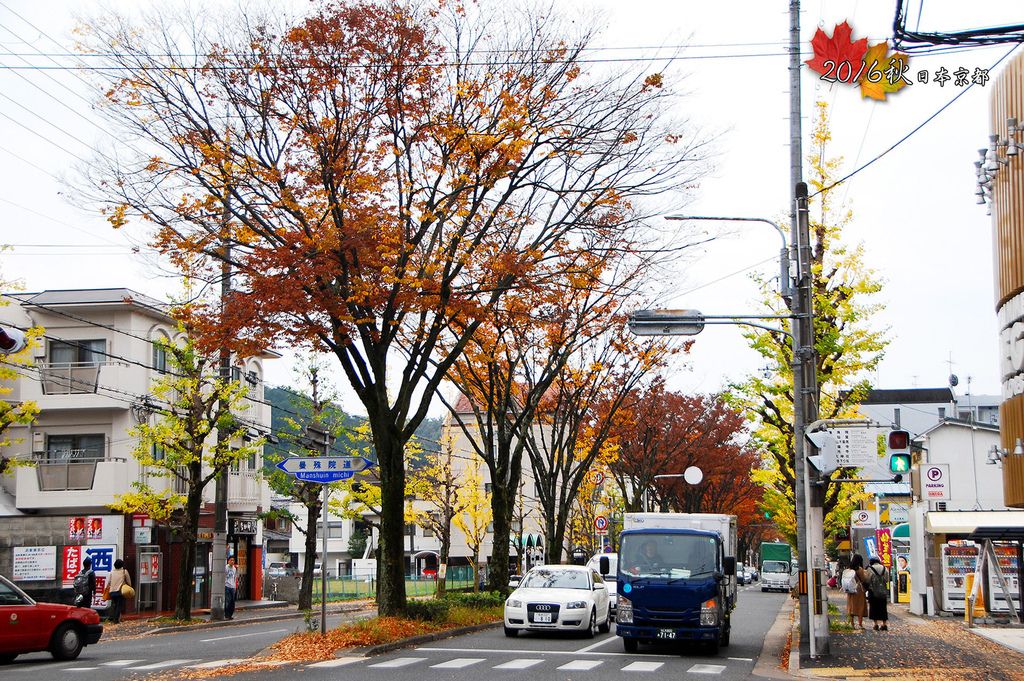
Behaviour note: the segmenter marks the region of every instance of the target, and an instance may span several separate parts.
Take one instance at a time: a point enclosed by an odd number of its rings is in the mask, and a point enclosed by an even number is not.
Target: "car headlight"
[[[509,598],[506,602],[506,606],[513,608],[522,608],[522,602],[517,599]]]
[[[718,613],[717,604],[715,599],[711,599],[702,604],[700,615],[700,626],[717,626],[718,622]]]
[[[627,624],[633,624],[633,610],[631,601],[623,598],[617,602],[617,608],[616,619],[618,623]]]
[[[588,606],[586,601],[573,601],[575,602],[570,602],[566,605],[566,609],[584,609]]]

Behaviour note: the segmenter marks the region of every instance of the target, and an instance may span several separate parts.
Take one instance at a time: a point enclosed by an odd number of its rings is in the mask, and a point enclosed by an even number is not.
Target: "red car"
[[[0,664],[11,663],[19,654],[42,651],[49,651],[57,660],[69,660],[77,658],[84,646],[97,643],[103,630],[98,613],[91,609],[51,603],[38,603],[7,579],[0,575]]]

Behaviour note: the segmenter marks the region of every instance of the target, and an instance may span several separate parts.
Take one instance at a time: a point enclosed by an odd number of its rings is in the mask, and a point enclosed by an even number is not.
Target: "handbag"
[[[102,594],[102,597],[104,601],[106,601],[110,600],[109,593],[109,582],[107,582],[104,587]]]
[[[134,588],[128,584],[126,584],[121,587],[120,592],[123,598],[133,598],[136,592]]]

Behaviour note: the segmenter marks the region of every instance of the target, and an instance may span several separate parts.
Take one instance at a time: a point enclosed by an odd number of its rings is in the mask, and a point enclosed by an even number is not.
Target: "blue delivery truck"
[[[627,513],[619,539],[617,629],[627,652],[637,651],[639,643],[683,641],[703,643],[712,654],[730,643],[731,614],[736,605],[737,591],[735,550],[737,538],[737,516],[721,514]]]

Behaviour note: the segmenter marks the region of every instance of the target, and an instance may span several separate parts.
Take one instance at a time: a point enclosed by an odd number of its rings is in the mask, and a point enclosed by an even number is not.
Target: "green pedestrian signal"
[[[910,473],[911,469],[911,451],[910,451],[911,439],[909,432],[904,430],[893,430],[888,433],[887,444],[887,448],[889,456],[889,469],[891,473],[895,474],[897,481],[901,480],[903,475]]]
[[[911,458],[909,454],[899,453],[895,453],[890,456],[889,465],[890,463],[890,472],[897,474],[904,474],[910,472]]]

